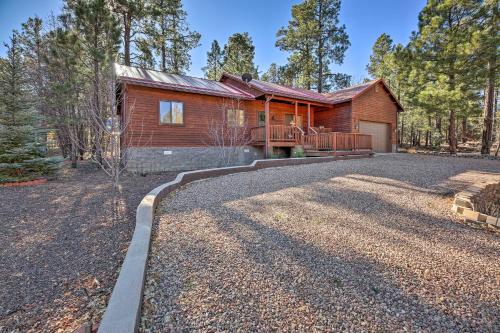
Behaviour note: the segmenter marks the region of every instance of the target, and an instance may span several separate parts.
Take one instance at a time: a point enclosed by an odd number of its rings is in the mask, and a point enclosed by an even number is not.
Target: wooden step
[[[331,156],[334,154],[333,151],[325,151],[306,149],[308,150],[304,150],[304,153],[306,157],[318,157]]]

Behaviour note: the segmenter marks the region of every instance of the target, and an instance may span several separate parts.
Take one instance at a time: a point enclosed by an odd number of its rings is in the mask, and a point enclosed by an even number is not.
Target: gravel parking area
[[[86,322],[98,322],[109,298],[135,226],[135,210],[145,194],[155,187],[174,178],[177,173],[169,173],[145,176],[124,175],[121,189],[114,204],[112,187],[109,178],[92,164],[83,161],[77,170],[64,166],[58,179],[41,185],[26,187],[0,187],[0,332],[71,332]]]
[[[500,162],[494,161],[392,154],[374,158],[268,169],[216,178],[190,184],[168,196],[158,209],[145,290],[141,328],[142,332],[175,331],[465,331],[500,332],[500,240],[498,232],[463,223],[451,210],[452,193],[481,176],[481,172],[500,172]]]

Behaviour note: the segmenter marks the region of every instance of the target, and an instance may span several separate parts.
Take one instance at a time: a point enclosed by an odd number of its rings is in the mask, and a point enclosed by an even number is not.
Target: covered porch
[[[264,106],[264,122],[260,126],[252,127],[250,130],[252,144],[256,146],[264,146],[265,157],[272,157],[274,148],[286,148],[300,146],[303,148],[305,156],[326,156],[370,154],[372,153],[372,139],[371,135],[356,133],[333,132],[331,128],[319,127],[314,127],[314,110],[320,108],[333,107],[323,103],[314,103],[307,101],[291,99],[266,95]],[[271,101],[283,103],[287,103],[290,110],[287,114],[278,121],[274,119],[271,125],[271,114],[273,113]],[[304,122],[304,112],[299,113],[299,107],[306,110]]]

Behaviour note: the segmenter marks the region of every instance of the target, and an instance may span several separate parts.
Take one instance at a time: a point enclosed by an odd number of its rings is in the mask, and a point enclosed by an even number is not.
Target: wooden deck
[[[336,156],[366,154],[372,154],[372,139],[371,135],[356,133],[333,132],[329,129],[323,128],[310,128],[307,134],[301,129],[295,126],[277,125],[271,125],[269,136],[269,147],[293,147],[298,145],[302,145],[307,156],[328,156],[332,155]],[[251,136],[253,145],[262,146],[266,144],[265,135],[265,127],[255,127],[251,129]]]

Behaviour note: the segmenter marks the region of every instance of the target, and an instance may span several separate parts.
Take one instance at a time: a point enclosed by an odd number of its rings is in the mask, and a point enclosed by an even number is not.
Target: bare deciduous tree
[[[234,165],[243,147],[247,146],[251,141],[248,125],[248,120],[241,107],[242,105],[240,100],[236,98],[224,98],[216,111],[212,113],[207,123],[207,137],[205,144],[216,149],[218,159],[221,166],[227,166]]]
[[[76,146],[80,149],[84,149],[89,155],[91,160],[101,167],[101,168],[110,178],[115,190],[119,189],[120,185],[120,176],[126,170],[128,160],[126,155],[128,150],[133,144],[133,138],[137,138],[139,144],[144,145],[148,145],[148,140],[144,141],[142,137],[144,130],[144,125],[143,121],[140,131],[137,137],[130,126],[135,107],[135,100],[129,101],[122,91],[118,90],[113,74],[111,72],[99,81],[103,83],[100,86],[100,95],[106,98],[101,100],[99,106],[93,104],[96,99],[88,98],[86,105],[86,117],[87,121],[86,125],[90,136],[93,141],[92,146],[87,144],[83,145],[78,135],[71,130],[69,131],[72,142],[72,146]],[[117,106],[124,103],[128,106],[127,115],[121,118],[117,113]]]

